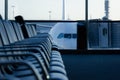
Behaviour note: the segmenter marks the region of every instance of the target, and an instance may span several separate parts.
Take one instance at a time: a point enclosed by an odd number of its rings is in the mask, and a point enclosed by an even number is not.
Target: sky
[[[23,19],[30,20],[50,20],[48,19],[55,20],[61,20],[62,18],[62,1],[64,0],[8,0],[9,4],[8,6],[9,6],[8,10],[9,14],[8,12],[9,19],[14,19],[14,16],[21,15],[25,18]],[[75,20],[84,20],[85,18],[85,0],[65,0],[65,19],[68,20],[66,19]],[[105,16],[104,5],[104,0],[88,0],[89,4],[89,8],[87,9],[89,9],[88,14],[89,19],[97,19],[101,18]],[[120,0],[109,0],[109,5],[110,3],[109,8],[110,6],[109,11],[109,18],[113,20],[120,20],[120,12],[119,8],[120,10],[120,4],[119,6]],[[4,1],[6,0],[0,0],[0,13],[3,17],[4,19]]]

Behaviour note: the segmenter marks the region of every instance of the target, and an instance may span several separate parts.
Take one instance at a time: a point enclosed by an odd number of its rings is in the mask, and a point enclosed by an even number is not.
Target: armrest
[[[0,47],[0,49],[4,49],[8,48],[12,49],[10,48],[20,48],[18,49],[22,48],[38,48],[42,49],[45,53],[48,53],[48,54],[45,55],[49,56],[50,56],[50,55],[45,48],[43,45],[8,45],[6,46]],[[32,50],[33,50],[34,49],[32,49]]]
[[[23,52],[26,51],[35,52],[40,53],[42,57],[46,60],[50,61],[50,56],[43,47],[44,46],[40,45],[35,47],[37,47],[37,48],[30,46],[32,47],[27,47],[23,46],[19,47],[15,46],[8,46],[0,47],[0,52],[9,52],[12,51],[10,52],[19,51]],[[44,52],[44,53],[41,52],[41,48]],[[38,49],[38,47],[39,47],[39,48]]]
[[[49,77],[47,70],[44,65],[41,61],[39,57],[35,54],[26,54],[20,53],[22,54],[0,54],[0,58],[3,57],[19,57],[28,56],[26,57],[30,56],[34,57],[38,62],[40,65],[42,69],[43,70],[45,71],[43,71],[47,78]]]
[[[6,65],[4,66],[9,65],[24,65],[30,68],[33,72],[33,73],[37,80],[42,80],[42,78],[38,71],[37,70],[34,65],[33,66],[30,62],[20,61],[8,61],[4,62],[6,61],[2,62],[0,60],[0,66]]]

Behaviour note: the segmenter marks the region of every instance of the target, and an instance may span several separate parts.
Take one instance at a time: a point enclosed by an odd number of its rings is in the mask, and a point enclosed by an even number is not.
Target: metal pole
[[[51,11],[49,11],[49,20],[51,20]]]
[[[15,11],[14,10],[15,6],[13,5],[12,4],[13,12],[13,21],[15,16]]]
[[[8,20],[8,0],[5,0],[5,20]]]
[[[63,0],[63,9],[62,20],[65,20],[65,0]]]
[[[89,30],[88,32],[89,27],[88,14],[88,0],[86,0],[85,5],[85,20],[86,24],[87,36],[86,34],[87,40],[87,45],[89,48],[89,39],[88,36],[89,38],[88,34]]]
[[[85,7],[86,5],[85,10],[85,15],[86,13],[85,18],[87,19],[85,19],[87,24],[88,20],[88,0],[86,0],[86,2]]]

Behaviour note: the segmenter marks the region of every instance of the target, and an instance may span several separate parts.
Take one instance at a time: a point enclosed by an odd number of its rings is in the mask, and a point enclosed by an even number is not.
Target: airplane
[[[58,46],[59,46],[59,49],[77,49],[77,22],[59,22],[55,24],[51,29],[49,33],[52,37],[53,38],[53,42]]]

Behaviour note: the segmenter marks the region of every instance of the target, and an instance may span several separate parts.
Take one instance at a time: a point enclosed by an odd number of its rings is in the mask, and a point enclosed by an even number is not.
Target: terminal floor
[[[120,80],[120,55],[88,55],[72,54],[62,54],[62,56],[64,63],[66,67],[67,74],[69,78],[69,80]]]

